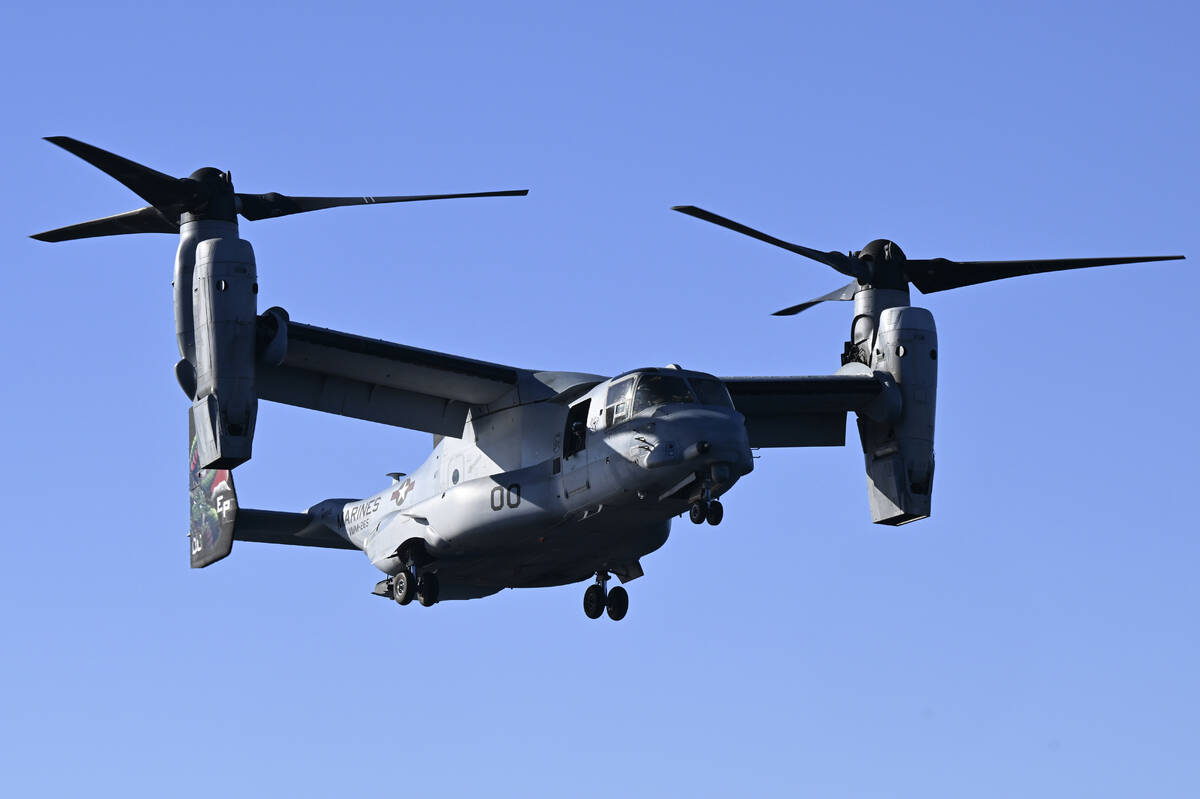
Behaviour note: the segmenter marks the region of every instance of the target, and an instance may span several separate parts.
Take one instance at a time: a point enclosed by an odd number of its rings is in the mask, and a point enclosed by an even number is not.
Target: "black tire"
[[[708,524],[715,526],[720,524],[723,518],[723,505],[718,501],[713,499],[709,504],[706,516]]]
[[[408,571],[402,571],[392,578],[393,599],[402,606],[409,604],[414,597],[415,589],[415,580]]]
[[[439,583],[436,574],[426,574],[421,577],[417,585],[417,599],[422,606],[429,607],[437,603],[439,591]]]
[[[603,588],[598,584],[593,584],[585,591],[583,604],[585,615],[591,619],[597,619],[604,613],[605,607],[605,597]]]
[[[692,504],[689,513],[689,518],[693,523],[698,525],[704,523],[707,514],[705,506],[703,503],[697,502]]]
[[[623,587],[617,586],[608,592],[606,604],[607,615],[614,621],[618,621],[624,618],[628,610],[629,602],[629,598],[627,592]]]

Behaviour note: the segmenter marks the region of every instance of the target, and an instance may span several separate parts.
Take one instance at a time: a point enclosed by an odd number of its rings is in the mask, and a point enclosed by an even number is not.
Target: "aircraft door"
[[[563,488],[567,498],[590,488],[588,461],[587,444],[588,431],[587,424],[591,402],[589,397],[570,407],[563,436]]]

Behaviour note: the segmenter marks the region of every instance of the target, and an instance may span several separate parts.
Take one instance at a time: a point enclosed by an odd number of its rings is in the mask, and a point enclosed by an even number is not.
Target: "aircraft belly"
[[[663,545],[668,538],[670,521],[645,525],[604,530],[582,525],[560,528],[559,535],[549,536],[535,547],[523,547],[476,556],[450,559],[439,561],[439,576],[444,581],[494,588],[563,585],[587,579],[601,568],[618,568],[632,563]]]
[[[455,537],[454,541],[470,539],[477,541],[478,545],[439,559],[439,573],[451,579],[511,587],[533,584],[554,585],[576,582],[602,568],[631,563],[662,546],[668,536],[671,517],[679,512],[674,503],[643,503],[631,493],[619,492],[607,497],[594,497],[605,501],[563,517],[547,515],[540,519],[528,518],[518,529],[478,528]]]
[[[407,541],[422,539],[444,586],[453,585],[453,598],[470,598],[507,587],[566,584],[583,580],[599,569],[620,570],[666,543],[672,518],[688,509],[687,499],[661,495],[687,478],[708,457],[649,469],[611,452],[590,462],[590,490],[566,493],[562,474],[555,474],[550,461],[522,469],[469,480],[389,516],[365,547],[372,562],[383,571],[393,574],[402,564],[393,554]],[[726,491],[738,479],[735,475],[728,483],[714,487],[714,495]]]

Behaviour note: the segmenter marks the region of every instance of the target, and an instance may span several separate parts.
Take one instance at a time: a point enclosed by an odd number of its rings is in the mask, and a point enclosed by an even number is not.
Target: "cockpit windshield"
[[[655,374],[642,374],[638,380],[633,406],[633,413],[636,414],[648,408],[671,403],[692,403],[696,401],[687,384],[681,377]]]
[[[723,383],[719,379],[708,377],[690,377],[690,383],[701,404],[731,408],[733,404]]]

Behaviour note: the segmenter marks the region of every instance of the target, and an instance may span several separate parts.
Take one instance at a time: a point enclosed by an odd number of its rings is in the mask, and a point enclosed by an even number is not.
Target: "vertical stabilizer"
[[[189,413],[190,560],[191,568],[202,568],[230,555],[234,538],[234,529],[238,508],[231,469],[205,469],[200,467],[199,443],[193,416]]]

